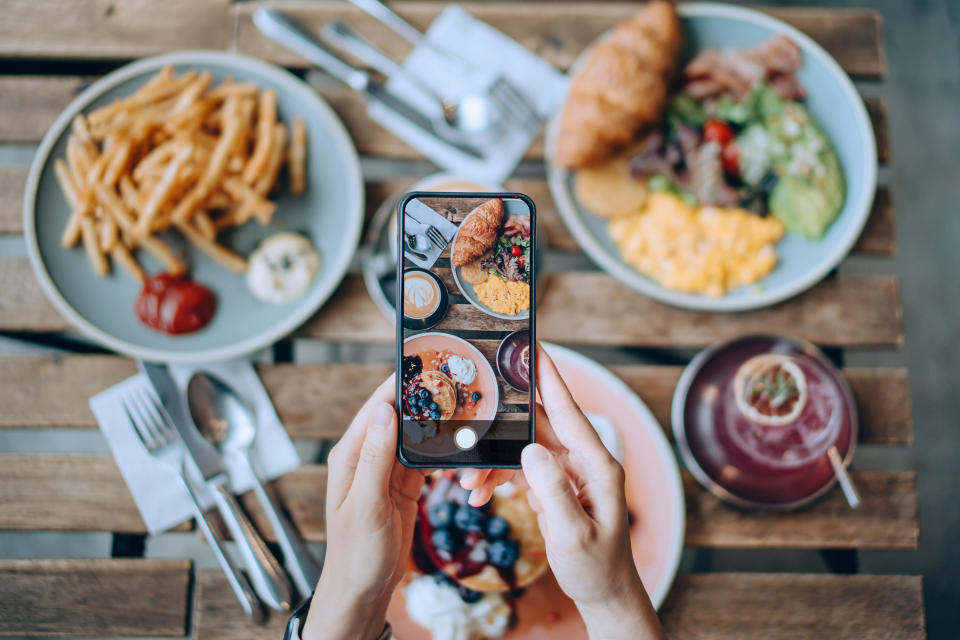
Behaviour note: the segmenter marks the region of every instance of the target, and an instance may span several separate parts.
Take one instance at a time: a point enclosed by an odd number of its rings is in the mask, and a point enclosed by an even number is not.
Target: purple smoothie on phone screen
[[[528,392],[530,388],[530,343],[528,330],[524,329],[509,334],[501,343],[498,349],[497,360],[497,365],[499,373],[510,386],[519,391]]]

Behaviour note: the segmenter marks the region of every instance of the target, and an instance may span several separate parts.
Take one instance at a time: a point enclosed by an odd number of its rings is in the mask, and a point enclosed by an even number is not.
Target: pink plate
[[[662,604],[676,573],[683,545],[685,525],[685,507],[679,468],[662,429],[646,406],[629,387],[600,364],[564,347],[545,344],[575,398],[584,411],[603,415],[613,422],[623,444],[628,506],[634,519],[631,534],[634,559],[655,608]],[[587,639],[586,632],[573,604],[562,592],[551,574],[547,574],[529,587],[516,603],[517,625],[504,637],[514,640],[532,640],[562,637],[566,640]],[[396,637],[405,640],[430,640],[429,632],[412,621],[406,614],[402,592],[398,589],[387,612]]]

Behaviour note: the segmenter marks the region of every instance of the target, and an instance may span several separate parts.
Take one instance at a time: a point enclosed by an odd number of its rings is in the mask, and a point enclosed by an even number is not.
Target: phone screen
[[[519,467],[521,449],[534,438],[533,411],[536,279],[538,255],[534,204],[530,198],[520,193],[447,193],[415,192],[405,195],[398,205],[397,375],[397,407],[399,412],[398,457],[405,465],[423,467]]]

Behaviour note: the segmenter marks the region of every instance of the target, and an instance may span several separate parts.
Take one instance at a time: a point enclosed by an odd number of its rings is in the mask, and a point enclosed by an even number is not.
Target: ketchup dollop
[[[173,335],[190,333],[199,330],[208,324],[216,310],[216,300],[212,291],[206,287],[191,280],[187,276],[161,273],[147,279],[135,303],[135,313],[144,324],[156,330]]]

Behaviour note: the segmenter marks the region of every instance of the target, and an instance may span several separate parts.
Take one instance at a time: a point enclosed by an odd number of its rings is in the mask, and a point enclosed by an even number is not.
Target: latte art
[[[439,293],[437,285],[427,276],[417,273],[408,273],[404,278],[404,314],[412,318],[424,318],[436,309],[439,301]]]

